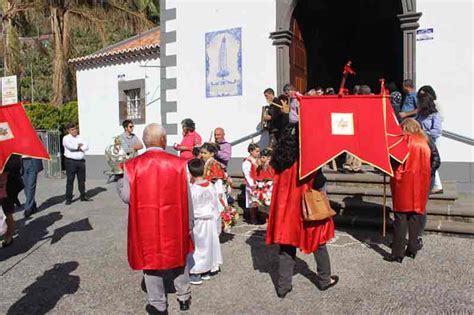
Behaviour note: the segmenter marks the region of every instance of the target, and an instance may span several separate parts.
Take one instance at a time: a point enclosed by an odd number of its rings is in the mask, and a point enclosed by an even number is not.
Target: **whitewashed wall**
[[[168,119],[170,123],[178,123],[185,118],[192,118],[196,123],[197,130],[207,142],[214,127],[221,126],[225,128],[227,141],[233,141],[255,132],[260,119],[261,106],[265,104],[263,96],[263,90],[268,87],[276,88],[276,49],[268,35],[275,30],[275,7],[274,0],[259,0],[251,1],[221,0],[203,1],[181,0],[179,1],[167,1],[167,8],[176,8],[176,20],[181,22],[170,25],[176,32],[176,43],[171,43],[167,49],[170,54],[176,52],[177,56],[177,62],[176,73],[169,71],[177,76],[177,91],[168,91],[168,101],[177,100],[178,104],[177,113],[169,114]],[[243,89],[242,96],[211,98],[206,98],[205,57],[205,33],[227,29],[242,27],[242,67]],[[248,141],[233,147],[233,157],[243,157],[247,155]],[[181,141],[180,127],[178,136],[169,136],[168,140],[169,144]]]
[[[420,29],[434,28],[434,38],[431,40],[417,41],[416,52],[417,88],[426,85],[432,85],[436,92],[444,113],[444,129],[455,133],[474,138],[474,111],[473,107],[474,93],[473,67],[474,63],[473,38],[474,34],[473,26],[474,8],[474,1],[470,0],[442,1],[436,0],[418,0],[416,9],[423,14],[420,20]],[[473,147],[442,137],[440,147],[443,161],[460,162],[474,162],[474,151]]]
[[[90,149],[87,155],[103,155],[105,148],[113,142],[113,137],[123,132],[122,128],[119,121],[119,93],[118,89],[119,75],[124,75],[123,80],[127,80],[145,79],[146,99],[146,124],[140,125],[135,125],[135,133],[141,138],[145,125],[152,122],[160,122],[160,80],[159,59],[138,62],[133,62],[117,65],[109,65],[91,69],[81,70],[76,72],[77,80],[80,133],[90,143]],[[154,67],[141,67],[146,65]]]

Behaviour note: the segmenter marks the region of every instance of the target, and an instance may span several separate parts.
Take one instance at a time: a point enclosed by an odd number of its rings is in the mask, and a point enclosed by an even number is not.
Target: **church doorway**
[[[290,61],[290,80],[295,86],[298,91],[306,91],[307,85],[307,59],[306,50],[304,42],[302,33],[297,20],[294,18],[292,18],[291,25],[291,29],[293,36],[291,44],[289,53]]]
[[[290,78],[297,87],[305,89],[300,92],[306,91],[316,86],[333,87],[337,93],[341,79],[342,69],[347,60],[351,60],[357,75],[350,78],[346,86],[350,89],[355,85],[366,84],[370,86],[373,92],[379,93],[379,78],[385,78],[388,82],[393,81],[400,85],[404,75],[403,33],[400,27],[400,21],[397,15],[403,13],[402,2],[398,0],[299,0],[293,12],[290,28],[294,35],[290,48]]]

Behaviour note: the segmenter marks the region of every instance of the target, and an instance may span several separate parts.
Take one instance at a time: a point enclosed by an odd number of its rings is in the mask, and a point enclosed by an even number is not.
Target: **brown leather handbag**
[[[312,189],[308,189],[303,195],[302,206],[303,217],[304,221],[320,221],[331,217],[337,214],[331,207],[328,199],[325,193],[317,190]]]

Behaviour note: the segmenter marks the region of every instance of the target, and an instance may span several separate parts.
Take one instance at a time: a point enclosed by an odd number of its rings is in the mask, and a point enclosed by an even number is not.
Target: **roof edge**
[[[135,40],[139,39],[140,37],[145,36],[156,31],[160,31],[160,26],[156,26],[146,31],[141,33],[137,33],[137,34],[131,37],[125,39],[121,41],[101,49],[91,54],[90,55],[107,53],[106,52]]]
[[[78,67],[90,65],[108,63],[106,62],[121,60],[121,61],[128,60],[135,58],[139,56],[148,56],[152,54],[160,54],[160,45],[156,44],[152,45],[130,49],[122,50],[111,53],[105,53],[85,56],[85,57],[74,58],[68,60],[68,63],[76,67]]]

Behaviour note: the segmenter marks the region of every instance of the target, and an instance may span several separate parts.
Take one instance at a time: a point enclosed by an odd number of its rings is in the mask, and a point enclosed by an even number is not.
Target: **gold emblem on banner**
[[[0,141],[3,141],[8,140],[14,138],[14,136],[7,122],[0,122]]]
[[[354,135],[354,129],[353,114],[351,113],[331,113],[331,124],[332,134],[335,135]]]

